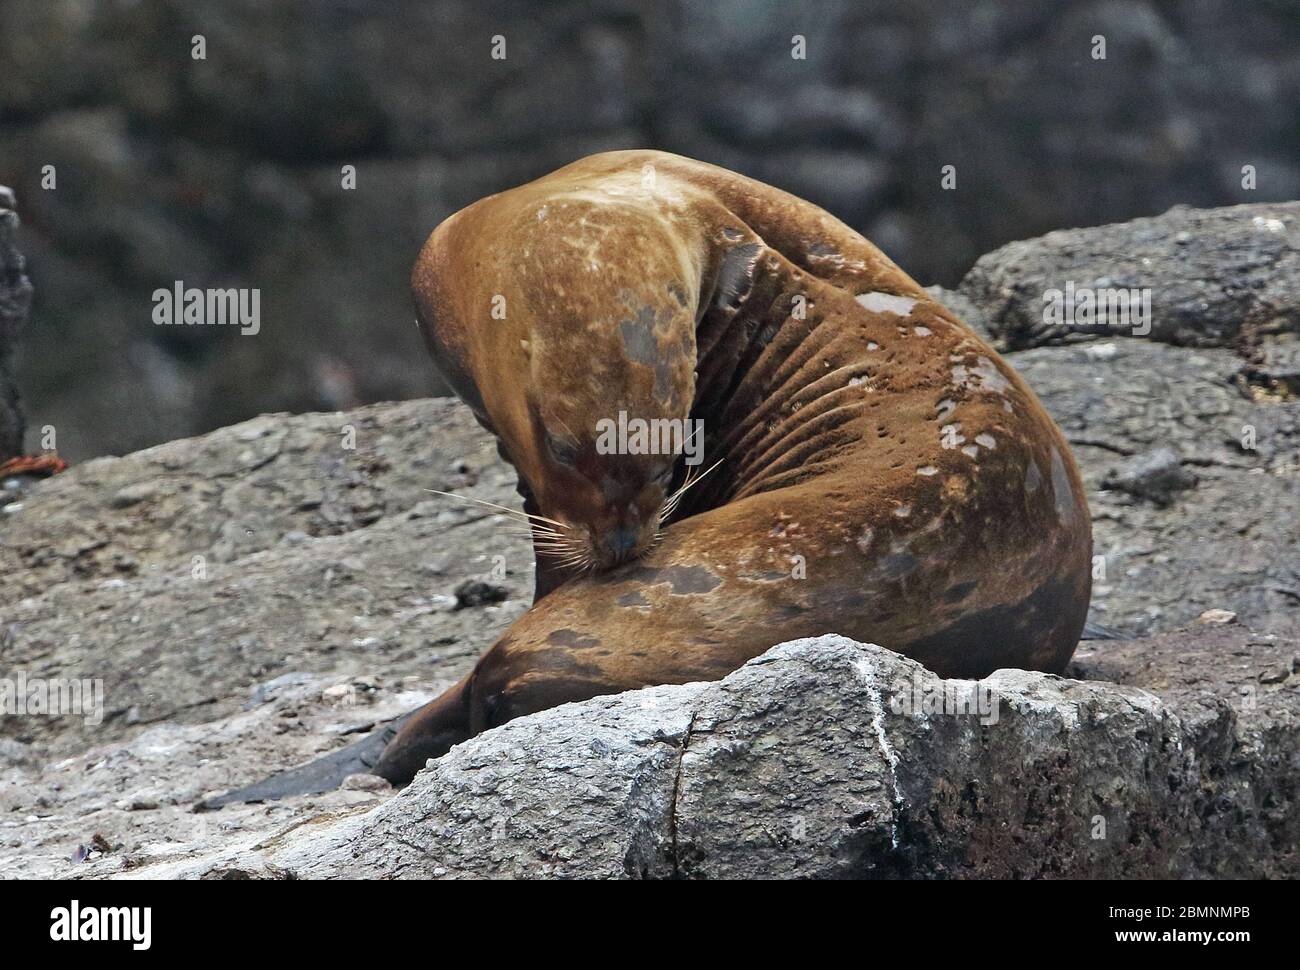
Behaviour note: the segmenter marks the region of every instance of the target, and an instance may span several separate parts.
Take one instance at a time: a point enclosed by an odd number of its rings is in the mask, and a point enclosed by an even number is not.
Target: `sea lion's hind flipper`
[[[248,786],[230,791],[199,803],[196,810],[203,811],[218,809],[228,804],[271,801],[294,795],[317,794],[337,789],[348,775],[371,772],[391,740],[413,712],[382,725],[357,742]]]

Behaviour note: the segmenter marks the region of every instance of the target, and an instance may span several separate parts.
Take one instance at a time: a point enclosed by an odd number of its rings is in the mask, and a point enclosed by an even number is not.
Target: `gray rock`
[[[341,784],[341,789],[345,791],[378,792],[385,792],[392,787],[387,780],[375,775],[366,773],[358,773],[346,777]]]
[[[34,487],[4,520],[5,542],[0,545],[0,606],[6,622],[4,657],[9,668],[103,677],[108,716],[92,733],[77,720],[0,718],[0,729],[50,757],[72,756],[92,744],[124,740],[159,722],[195,723],[235,713],[246,703],[251,689],[290,671],[347,678],[380,670],[393,682],[452,682],[525,607],[531,595],[532,550],[503,517],[429,494],[461,459],[479,471],[471,496],[514,506],[514,477],[463,406],[449,401],[418,401],[335,414],[270,416],[120,458],[91,461]],[[1249,396],[1238,385],[1244,362],[1225,350],[1184,350],[1141,340],[1020,351],[1011,358],[1060,424],[1081,462],[1094,519],[1094,620],[1132,636],[1177,629],[1210,608],[1232,609],[1251,629],[1291,635],[1300,632],[1299,481],[1300,403]],[[1161,447],[1182,455],[1199,480],[1169,508],[1100,487],[1116,462]],[[502,603],[462,610],[446,592],[466,582],[489,582],[510,592]],[[147,487],[150,498],[116,508],[112,497]],[[357,450],[341,448],[343,427],[356,428]],[[507,567],[505,584],[489,579],[500,555]],[[292,530],[314,537],[309,542],[280,542]],[[441,572],[427,576],[416,564],[432,562]],[[93,617],[95,637],[85,635],[86,617]],[[432,514],[407,515],[426,502]]]
[[[480,580],[467,580],[456,588],[454,595],[458,609],[473,607],[502,602],[508,598],[509,590],[499,585],[485,582]]]
[[[1231,608],[1252,628],[1296,636],[1300,629],[1300,520],[1294,512],[1300,505],[1300,402],[1276,396],[1251,394],[1243,383],[1244,361],[1225,349],[1188,350],[1137,339],[1025,350],[1008,358],[1038,395],[1071,444],[1082,471],[1093,520],[1094,574],[1093,619],[1136,636],[1182,627],[1208,608]],[[1196,475],[1196,488],[1178,492],[1168,507],[1102,487],[1113,468],[1163,447],[1180,456],[1183,470]]]
[[[1300,339],[1277,339],[1268,341],[1258,348],[1258,360],[1244,369],[1244,376],[1248,391],[1256,399],[1266,401],[1292,401],[1300,398]]]
[[[1035,239],[1012,243],[981,257],[960,284],[960,291],[986,312],[990,329],[1008,348],[1017,349],[1084,335],[1139,336],[1179,345],[1226,346],[1250,343],[1265,333],[1300,330],[1300,201],[1205,210],[1177,207],[1159,217],[1091,228],[1054,231]],[[1092,293],[1100,308],[1095,322],[1077,322],[1069,316],[1055,322],[1044,321],[1053,294],[1063,298],[1072,290],[1081,296]],[[1104,300],[1105,292],[1145,294],[1149,302],[1149,317],[1140,328],[1130,314],[1142,300]]]
[[[9,738],[0,738],[0,762],[9,765],[17,765],[31,763],[36,760],[34,754],[29,745]]]
[[[0,763],[0,813],[17,823],[7,846],[41,846],[40,853],[0,850],[0,875],[154,873],[464,875],[979,874],[1185,875],[1290,873],[1295,820],[1284,768],[1294,750],[1295,569],[1297,404],[1244,395],[1234,381],[1243,363],[1225,350],[1190,351],[1137,341],[1024,351],[1012,358],[1064,427],[1083,464],[1106,571],[1095,598],[1110,626],[1165,630],[1209,608],[1230,608],[1242,621],[1134,643],[1085,644],[1075,666],[1092,684],[1005,671],[987,681],[1003,701],[998,725],[946,716],[919,725],[888,708],[877,718],[871,677],[936,683],[900,657],[831,640],[781,650],[719,684],[661,688],[549,711],[461,745],[403,795],[360,789],[194,815],[188,804],[329,751],[448,687],[523,607],[530,550],[496,515],[455,505],[455,516],[405,514],[428,498],[429,475],[463,457],[480,471],[473,495],[511,505],[513,478],[462,406],[443,401],[384,405],[343,414],[268,417],[118,459],[93,461],[36,486],[7,521],[0,563],[6,670],[105,679],[106,721],[93,728],[74,718],[3,718],[0,730],[16,744]],[[1170,509],[1096,488],[1116,459],[1164,445],[1189,457],[1202,480]],[[506,604],[465,611],[431,591],[482,579],[501,554],[521,581]],[[123,850],[67,861],[97,831]],[[142,481],[157,485],[144,500],[114,504],[112,498]],[[157,801],[144,828],[132,807],[142,791]],[[340,427],[357,428],[357,452],[340,450]],[[412,565],[437,558],[442,572],[432,581]],[[1241,449],[1241,425],[1257,429],[1257,448]],[[278,540],[293,529],[316,537],[296,544]]]
[[[303,675],[330,672],[339,680],[379,670],[394,683],[405,677],[439,681],[463,670],[525,606],[532,587],[530,547],[502,517],[438,499],[458,512],[454,525],[403,514],[446,483],[452,457],[472,456],[480,481],[467,493],[498,504],[515,503],[513,473],[497,458],[495,445],[459,403],[427,400],[334,414],[266,417],[124,457],[91,461],[32,487],[18,510],[4,516],[5,541],[0,546],[0,611],[5,621],[4,667],[52,676],[92,676],[104,680],[106,721],[90,730],[77,719],[17,719],[0,713],[0,734],[16,736],[51,757],[77,754],[89,745],[115,741],[158,722],[194,723],[238,711],[249,699],[261,704]],[[511,603],[454,612],[443,590],[487,575],[500,556],[509,566]],[[413,566],[438,555],[446,569],[433,585]],[[290,530],[314,536],[306,543],[279,541]],[[355,450],[343,447],[343,429],[355,428]]]
[[[1160,448],[1130,457],[1110,471],[1102,481],[1102,488],[1126,492],[1136,497],[1149,499],[1159,505],[1166,506],[1172,503],[1174,494],[1194,487],[1197,480],[1195,474],[1184,468],[1177,454],[1169,448]]]
[[[1177,635],[1112,647],[1079,662],[1127,681],[1116,685],[1004,669],[981,681],[945,681],[890,651],[831,636],[777,646],[718,683],[660,687],[569,705],[512,722],[457,746],[419,775],[407,790],[363,814],[296,828],[258,845],[199,846],[207,852],[133,868],[128,875],[145,878],[202,877],[231,868],[259,876],[398,878],[517,877],[615,878],[1054,877],[1294,877],[1300,824],[1289,766],[1300,737],[1300,699],[1295,683],[1243,684],[1239,669],[1271,665],[1296,650],[1296,641],[1249,641],[1244,631]],[[1197,678],[1187,678],[1186,651],[1200,647]]]

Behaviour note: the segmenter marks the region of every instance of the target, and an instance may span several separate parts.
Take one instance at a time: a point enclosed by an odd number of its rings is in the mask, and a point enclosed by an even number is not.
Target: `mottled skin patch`
[[[653,308],[645,307],[640,310],[634,319],[622,321],[619,325],[625,350],[629,358],[638,363],[653,366],[658,356],[658,345],[654,332],[655,315]]]
[[[599,646],[602,642],[597,638],[583,635],[570,628],[563,628],[548,633],[547,642],[579,650]]]
[[[672,366],[673,355],[661,347],[658,337],[659,332],[668,330],[667,326],[657,326],[662,322],[666,324],[669,318],[659,319],[652,307],[642,307],[633,318],[620,321],[619,328],[628,360],[651,369],[654,374],[654,396],[664,398],[671,394],[674,374]]]
[[[790,570],[784,571],[769,570],[758,573],[748,573],[740,574],[739,578],[751,581],[760,582],[779,582],[787,580],[791,578],[791,574]]]
[[[662,584],[668,584],[673,595],[678,596],[708,593],[718,588],[722,582],[720,577],[705,567],[673,565],[664,568],[652,567],[633,567],[629,573],[633,579],[647,586]]]
[[[1005,666],[1060,672],[1077,644],[1090,593],[1090,523],[1080,478],[1062,436],[1022,380],[991,348],[859,234],[804,200],[719,168],[664,153],[636,151],[593,155],[534,182],[480,201],[443,222],[425,245],[411,278],[419,319],[438,368],[493,432],[519,473],[527,509],[591,530],[630,528],[654,514],[663,493],[646,484],[662,468],[585,452],[593,422],[623,409],[643,417],[698,418],[706,422],[705,461],[723,463],[691,492],[657,542],[639,544],[635,561],[571,577],[539,562],[538,599],[462,682],[407,723],[377,771],[401,781],[454,740],[522,714],[596,695],[649,685],[719,678],[780,641],[833,632],[878,643],[918,659],[943,676],[979,676]],[[575,434],[582,458],[570,469],[548,458],[546,438],[561,430]],[[511,308],[504,321],[487,314],[497,293]]]

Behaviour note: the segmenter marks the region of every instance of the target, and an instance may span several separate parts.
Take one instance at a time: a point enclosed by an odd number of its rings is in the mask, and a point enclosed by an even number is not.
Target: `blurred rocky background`
[[[954,286],[982,252],[1056,228],[1095,225],[1160,213],[1177,203],[1209,206],[1300,198],[1300,6],[1291,0],[1010,0],[863,0],[794,4],[756,0],[587,0],[551,3],[327,0],[6,0],[0,7],[0,183],[15,189],[35,303],[16,367],[32,430],[52,425],[65,458],[120,453],[275,410],[332,409],[438,391],[411,320],[406,275],[422,240],[442,218],[467,203],[597,150],[653,146],[725,165],[818,202],[869,236],[922,282]],[[158,327],[151,320],[153,290],[182,281],[190,287],[260,287],[262,332],[247,338],[232,328]],[[940,186],[944,165],[956,166],[956,189]],[[506,38],[505,60],[490,57],[495,34]],[[806,58],[792,58],[792,36],[806,39]],[[1242,187],[1245,165],[1254,166],[1256,188]],[[356,167],[355,189],[342,187],[347,165]],[[1105,60],[1094,59],[1095,37],[1105,38]]]
[[[24,437],[24,421],[19,397],[11,366],[14,354],[26,322],[31,300],[31,285],[24,272],[25,260],[13,245],[18,223],[12,192],[6,187],[0,185],[0,464],[21,454]]]

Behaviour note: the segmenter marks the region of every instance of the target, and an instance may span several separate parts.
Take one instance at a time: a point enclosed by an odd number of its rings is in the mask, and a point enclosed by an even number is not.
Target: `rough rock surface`
[[[1257,365],[1248,369],[1247,376],[1264,395],[1268,393],[1288,399],[1300,398],[1300,338],[1285,340],[1281,339],[1269,341],[1259,348]]]
[[[330,410],[435,391],[412,324],[405,278],[418,247],[437,222],[462,205],[598,150],[652,146],[711,161],[777,184],[830,210],[877,242],[916,278],[953,285],[981,252],[1058,227],[1097,224],[1156,214],[1179,202],[1207,206],[1299,198],[1300,25],[1291,0],[1209,4],[1203,0],[1056,0],[1052,3],[832,0],[806,5],[744,0],[553,0],[341,2],[8,0],[0,5],[0,182],[14,186],[25,206],[25,250],[41,297],[24,361],[24,389],[33,425],[54,424],[65,458],[125,452],[274,411]],[[266,325],[256,339],[200,328],[157,328],[149,321],[151,291],[179,279],[190,285],[260,287]],[[492,36],[506,36],[507,59],[490,59]],[[342,166],[356,165],[356,189],[342,188]],[[191,57],[192,36],[206,38],[206,59]],[[1242,187],[1242,165],[1257,169],[1256,188]],[[58,188],[43,187],[47,164],[57,170]],[[791,57],[794,35],[806,41],[805,58]],[[1094,59],[1096,36],[1106,38],[1105,60]],[[956,188],[944,187],[944,167],[954,168]]]
[[[14,196],[10,189],[0,185],[0,461],[20,455],[23,447],[24,421],[13,373],[13,360],[19,336],[25,325],[32,297],[32,287],[25,274],[25,261],[15,247],[15,237],[18,221]]]
[[[93,739],[101,742],[161,720],[200,721],[236,711],[252,686],[293,671],[441,680],[463,669],[532,598],[531,550],[501,515],[424,491],[469,486],[469,494],[500,503],[512,501],[515,480],[463,406],[444,399],[372,407],[348,414],[267,416],[200,438],[173,442],[124,458],[99,458],[37,485],[0,510],[0,664],[35,675],[103,678],[108,710]],[[57,719],[29,718],[17,723],[0,716],[4,733],[63,754],[83,750],[87,738],[60,731]],[[454,589],[464,580],[492,577],[514,598],[481,608],[458,610]]]
[[[1163,447],[1136,455],[1122,462],[1107,475],[1102,484],[1104,489],[1122,491],[1140,498],[1146,498],[1160,505],[1170,505],[1176,493],[1194,487],[1197,483],[1196,475],[1183,466],[1180,457],[1170,448]]]
[[[1300,330],[1300,201],[1200,210],[1179,206],[1158,217],[1119,224],[1051,232],[1040,238],[1011,243],[981,257],[961,282],[960,291],[985,312],[990,330],[1007,348],[1018,349],[1081,335],[1134,336],[1133,320],[1112,319],[1104,308],[1094,324],[1044,322],[1045,294],[1072,286],[1077,290],[1150,290],[1150,332],[1135,334],[1174,344],[1202,346],[1239,346],[1256,342],[1260,334]],[[1114,307],[1131,314],[1132,303]]]
[[[1296,876],[1300,822],[1291,760],[1300,734],[1300,692],[1295,641],[1255,637],[1237,627],[1090,648],[1075,662],[1075,674],[1102,675],[1116,683],[1064,679],[1022,671],[999,671],[982,681],[945,681],[891,652],[832,636],[780,645],[720,682],[655,688],[570,705],[517,720],[453,748],[395,798],[383,792],[347,790],[309,800],[196,814],[160,801],[156,786],[118,795],[124,784],[150,784],[163,764],[202,748],[214,761],[249,746],[251,714],[232,719],[201,737],[195,728],[158,729],[134,745],[114,745],[51,769],[67,785],[103,784],[98,804],[57,826],[82,832],[88,845],[73,858],[51,857],[58,840],[28,841],[36,820],[7,824],[33,872],[158,878],[493,877],[1111,877]],[[56,820],[63,808],[56,798],[43,807]]]
[[[1179,349],[1143,340],[1118,340],[1023,351],[1008,358],[1040,397],[1070,442],[1084,476],[1094,527],[1094,619],[1134,635],[1178,628],[1209,608],[1228,608],[1257,629],[1296,635],[1300,625],[1300,455],[1300,401],[1256,391],[1244,378],[1249,366],[1226,349]],[[1178,455],[1182,471],[1197,478],[1194,487],[1170,493],[1168,506],[1104,487],[1133,457],[1162,447]]]

